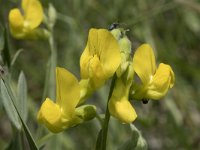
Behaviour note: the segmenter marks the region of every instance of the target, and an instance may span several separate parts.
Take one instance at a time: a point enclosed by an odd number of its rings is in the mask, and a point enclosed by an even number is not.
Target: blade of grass
[[[3,80],[1,80],[1,94],[3,105],[10,120],[15,127],[19,130],[21,129],[21,124],[18,116],[14,106],[12,102],[11,97],[10,97],[6,87],[5,86],[3,82]]]
[[[14,106],[15,110],[15,112],[18,116],[22,124],[22,126],[23,128],[27,139],[31,150],[38,150],[38,148],[35,141],[34,140],[32,136],[30,131],[29,130],[27,126],[24,122],[19,112],[16,104],[15,97],[14,98],[13,93],[6,79],[2,80],[4,79],[1,79],[1,88],[3,87],[6,93],[6,90],[10,98],[6,99]]]
[[[11,66],[13,66],[16,60],[21,53],[22,51],[23,53],[23,49],[19,49],[15,54],[11,62]]]
[[[17,100],[18,100],[17,102],[19,111],[22,118],[26,123],[28,112],[27,97],[27,85],[25,76],[23,72],[21,72],[19,76],[18,82],[17,93],[18,91],[17,96]]]

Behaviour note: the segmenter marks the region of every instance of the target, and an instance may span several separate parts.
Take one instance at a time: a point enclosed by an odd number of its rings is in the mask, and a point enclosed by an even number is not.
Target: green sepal
[[[77,117],[78,117],[84,121],[87,121],[93,119],[96,115],[96,107],[93,105],[85,105],[81,106],[75,109],[75,113]]]

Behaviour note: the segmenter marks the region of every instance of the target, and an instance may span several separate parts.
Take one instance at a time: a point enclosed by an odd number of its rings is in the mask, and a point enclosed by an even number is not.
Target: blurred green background
[[[200,149],[200,48],[200,0],[125,0],[89,0],[85,1],[81,0],[41,0],[46,12],[49,3],[52,3],[57,11],[57,21],[54,29],[54,33],[58,56],[58,65],[66,68],[75,74],[79,78],[79,58],[86,44],[88,32],[90,28],[108,28],[111,23],[116,22],[122,23],[125,29],[129,29],[128,35],[132,43],[133,52],[141,43],[149,43],[154,48],[157,59],[157,63],[163,62],[171,65],[175,73],[176,81],[175,86],[168,93],[166,97],[159,101],[150,101],[145,105],[137,101],[132,101],[138,115],[138,117],[134,123],[137,128],[141,131],[147,142],[149,150],[181,150],[185,149],[190,150],[195,150]],[[20,70],[23,70],[27,78],[29,98],[29,115],[27,123],[36,141],[49,132],[45,128],[38,124],[36,120],[36,114],[42,102],[42,96],[47,62],[50,55],[50,49],[47,41],[43,40],[38,41],[18,40],[11,38],[11,44],[12,48],[11,55],[12,57],[18,49],[24,49],[17,60],[12,73],[13,79],[17,81]],[[79,126],[71,128],[59,134],[51,136],[46,142],[44,149],[56,149],[83,150],[94,149],[97,136],[100,126],[98,121],[95,119],[91,121]],[[108,150],[115,150],[127,140],[131,135],[129,127],[112,118],[109,126],[108,145]],[[8,145],[10,141],[15,139],[11,125],[0,100],[0,148],[4,149]],[[95,104],[98,108],[98,113],[105,113],[105,108],[106,100],[108,93],[108,87],[105,86],[95,93],[91,99],[87,103]],[[0,0],[0,22],[4,25],[8,25],[7,17],[10,9],[21,5],[19,0]]]

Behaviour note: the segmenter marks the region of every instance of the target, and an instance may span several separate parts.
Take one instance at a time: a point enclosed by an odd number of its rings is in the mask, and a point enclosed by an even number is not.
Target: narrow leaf
[[[5,90],[8,94],[10,98],[7,100],[10,100],[10,104],[12,104],[14,106],[15,110],[15,112],[18,116],[22,124],[23,130],[24,128],[25,134],[27,139],[31,150],[38,150],[36,143],[33,138],[30,131],[29,130],[27,126],[24,122],[17,108],[17,107],[14,95],[13,96],[13,92],[12,92],[7,80],[3,81],[1,78],[1,87],[4,87],[4,92]]]
[[[20,114],[23,120],[26,122],[28,113],[27,98],[27,85],[25,76],[23,72],[21,72],[19,76],[17,90],[18,94],[17,92],[17,106]]]
[[[14,136],[7,147],[6,146],[5,150],[23,150],[21,142],[22,142],[21,139],[19,131],[18,133],[14,135]]]
[[[4,47],[2,51],[2,55],[4,63],[7,64],[8,67],[10,67],[11,60],[10,55],[10,47],[11,49],[10,44],[10,39],[9,35],[8,30],[6,27],[4,33],[4,38],[5,42],[4,43]]]
[[[0,23],[0,54],[3,49],[4,47],[5,38],[4,40],[4,28]]]
[[[147,144],[145,140],[142,136],[139,130],[132,124],[130,125],[132,133],[131,138],[126,141],[123,145],[118,148],[118,150],[134,150],[132,149],[137,150],[147,150]]]
[[[96,149],[94,150],[101,150],[102,148],[101,149],[102,141],[102,129],[101,129],[98,134],[97,140],[96,143]]]
[[[19,113],[18,112],[21,121],[22,123],[23,128],[25,132],[26,137],[27,139],[31,150],[38,150],[36,143],[33,138],[30,131],[29,130],[27,126],[24,122],[22,118],[21,118]]]
[[[18,116],[14,106],[12,102],[11,98],[3,81],[2,79],[1,82],[1,95],[3,104],[7,114],[10,120],[17,129],[20,130],[21,128],[21,124]]]
[[[22,51],[23,53],[23,49],[19,49],[15,54],[13,57],[11,62],[11,66],[13,66],[16,61],[18,57],[21,53]]]

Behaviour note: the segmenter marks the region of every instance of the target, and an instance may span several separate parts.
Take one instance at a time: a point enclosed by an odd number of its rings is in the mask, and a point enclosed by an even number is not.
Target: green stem
[[[96,117],[96,118],[99,122],[101,126],[102,127],[103,127],[104,121],[103,120],[97,112]]]
[[[53,31],[52,29],[51,34],[51,35],[49,39],[50,49],[51,47],[51,54],[50,69],[50,78],[49,83],[50,85],[49,90],[49,94],[50,98],[54,99],[54,101],[56,97],[55,94],[56,96],[55,91],[56,91],[55,88],[56,86],[55,85],[56,75],[55,71],[57,63],[57,52],[56,47],[54,42]]]
[[[47,140],[48,140],[56,134],[54,134],[50,133],[46,135],[40,139],[39,139],[37,143],[38,143],[39,147],[42,147]]]
[[[51,56],[49,60],[49,65],[48,63],[46,75],[45,86],[43,96],[43,100],[47,95],[50,98],[55,100],[56,96],[55,91],[56,91],[55,87],[56,89],[55,83],[56,83],[55,79],[56,81],[56,75],[55,70],[57,63],[57,50],[55,45],[53,33],[53,29],[50,29],[51,33],[49,39],[49,44],[51,52]]]
[[[105,119],[104,124],[102,130],[102,137],[101,146],[101,150],[106,150],[106,146],[107,138],[108,128],[110,117],[110,115],[108,107],[108,103],[110,98],[111,98],[115,83],[116,78],[116,74],[115,74],[112,79],[112,80],[111,84],[108,98],[107,103],[106,111],[105,115]]]

